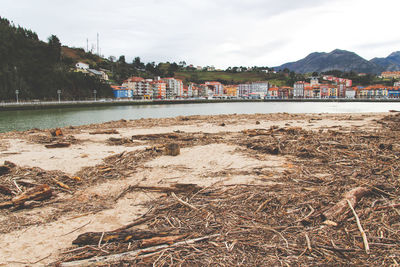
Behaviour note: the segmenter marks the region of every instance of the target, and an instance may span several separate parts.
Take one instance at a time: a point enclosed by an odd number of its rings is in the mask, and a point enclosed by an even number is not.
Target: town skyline
[[[312,0],[297,2],[274,3],[269,1],[250,1],[245,3],[221,1],[203,1],[199,3],[175,1],[151,1],[144,3],[136,1],[119,1],[110,7],[105,1],[83,2],[56,3],[45,0],[33,3],[24,0],[14,1],[4,0],[1,16],[9,19],[16,24],[37,32],[41,40],[45,40],[52,34],[57,35],[63,45],[87,48],[87,38],[90,50],[97,45],[97,32],[100,38],[100,53],[106,57],[125,55],[128,61],[132,61],[134,57],[139,56],[146,62],[185,61],[191,64],[204,66],[213,65],[217,68],[225,68],[231,66],[266,66],[273,67],[302,58],[313,51],[330,51],[337,48],[353,51],[365,58],[386,57],[392,52],[399,50],[400,34],[392,31],[387,25],[394,25],[398,3],[393,0],[384,0],[377,3],[368,3],[358,0],[345,1],[341,0],[330,1]],[[370,38],[375,34],[379,33],[379,38]],[[364,19],[373,16],[374,20]]]

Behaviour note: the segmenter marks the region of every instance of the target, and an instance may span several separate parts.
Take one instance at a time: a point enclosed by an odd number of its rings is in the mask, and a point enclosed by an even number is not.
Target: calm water
[[[183,115],[204,115],[231,114],[235,113],[240,114],[269,113],[283,112],[294,113],[321,113],[386,112],[391,109],[400,110],[400,103],[374,103],[330,102],[326,103],[298,102],[283,102],[278,103],[268,102],[250,102],[248,103],[218,103],[196,104],[154,105],[132,106],[118,106],[99,108],[71,108],[42,110],[6,111],[0,111],[0,132],[16,130],[25,130],[33,128],[52,128],[73,125],[79,125],[104,122],[112,120],[127,119],[156,118],[173,117]]]

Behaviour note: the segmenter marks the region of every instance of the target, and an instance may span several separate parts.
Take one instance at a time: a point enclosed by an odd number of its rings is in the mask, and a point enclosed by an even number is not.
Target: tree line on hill
[[[57,98],[57,90],[61,90],[62,99],[85,99],[93,97],[93,90],[97,90],[97,95],[106,97],[111,95],[111,91],[109,85],[96,78],[80,73],[70,71],[71,67],[71,61],[61,56],[61,44],[57,36],[52,35],[48,38],[48,42],[40,41],[37,34],[30,30],[15,25],[5,18],[0,17],[0,101],[11,101],[16,99],[16,90],[18,90],[20,99],[32,99],[51,100]]]

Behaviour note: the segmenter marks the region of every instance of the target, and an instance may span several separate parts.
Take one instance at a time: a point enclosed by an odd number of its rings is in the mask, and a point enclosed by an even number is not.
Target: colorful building
[[[222,96],[224,91],[224,87],[223,86],[220,82],[212,81],[206,81],[204,85],[208,87],[209,91],[209,92],[210,97],[212,93],[213,96]]]
[[[122,86],[111,86],[111,87],[113,91],[114,97],[119,99],[128,98],[132,98],[133,96],[133,92],[132,90]]]
[[[271,87],[268,89],[268,93],[267,97],[271,99],[277,99],[278,97],[279,92],[279,88],[277,87]]]
[[[158,81],[154,81],[150,82],[152,90],[153,95],[152,98],[155,99],[165,99],[166,97],[166,84],[165,82],[161,80],[156,80]]]

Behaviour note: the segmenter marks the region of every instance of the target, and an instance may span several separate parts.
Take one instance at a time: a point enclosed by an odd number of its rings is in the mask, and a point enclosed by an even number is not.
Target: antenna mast
[[[99,56],[100,55],[99,48],[99,33],[97,33],[97,55]]]

